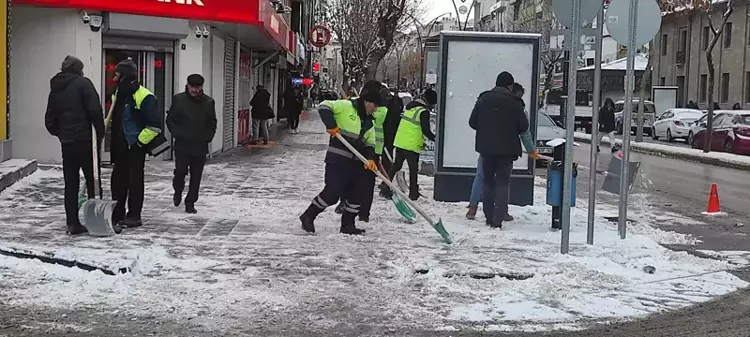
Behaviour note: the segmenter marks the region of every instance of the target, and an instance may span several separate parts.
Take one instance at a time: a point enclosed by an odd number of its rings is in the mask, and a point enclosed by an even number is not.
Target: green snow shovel
[[[436,222],[431,219],[425,212],[406,196],[403,192],[381,173],[375,170],[375,174],[399,196],[401,200],[405,202],[419,213],[441,236],[445,242],[450,244],[452,242],[448,233],[444,227],[441,219]],[[341,135],[337,133],[336,137],[355,155],[364,163],[367,163],[367,159],[359,152]]]
[[[396,194],[391,196],[391,199],[394,203],[398,210],[407,221],[412,222],[416,222],[416,214],[413,209],[399,197],[400,196]],[[386,148],[384,152],[392,164],[394,162],[393,158]],[[381,167],[386,177],[388,176],[386,171]]]

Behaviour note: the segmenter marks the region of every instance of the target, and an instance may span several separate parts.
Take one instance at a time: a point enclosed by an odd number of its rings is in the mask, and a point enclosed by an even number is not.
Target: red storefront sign
[[[94,10],[152,16],[166,17],[253,25],[260,25],[264,23],[259,16],[260,8],[260,1],[268,4],[267,0],[13,0],[13,4],[18,4],[50,7]],[[283,46],[286,42],[285,38],[280,40]],[[284,29],[283,38],[286,33],[286,24]],[[276,30],[282,30],[278,26]],[[274,15],[276,13],[268,13]]]

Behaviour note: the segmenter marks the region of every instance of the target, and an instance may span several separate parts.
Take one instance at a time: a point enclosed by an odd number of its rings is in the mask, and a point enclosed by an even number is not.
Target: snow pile
[[[535,207],[510,207],[515,220],[497,231],[484,226],[481,213],[477,222],[464,220],[465,204],[431,201],[432,178],[419,177],[423,193],[429,197],[418,202],[437,219],[441,217],[455,243],[447,246],[427,223],[405,224],[390,202],[376,197],[370,224],[359,224],[369,232],[362,238],[338,234],[339,217],[330,210],[318,217],[316,236],[303,234],[297,218],[322,187],[325,135],[320,135],[317,124],[304,123],[300,134],[284,142],[285,152],[245,159],[207,165],[197,215],[188,215],[171,206],[170,163],[150,162],[144,227],[108,239],[70,238],[61,233],[62,198],[50,196],[63,191],[60,171],[40,171],[12,190],[0,193],[0,208],[13,207],[18,216],[0,214],[4,235],[0,247],[54,252],[58,256],[113,268],[130,267],[131,273],[115,276],[0,256],[1,303],[23,306],[95,308],[99,311],[171,319],[187,319],[215,330],[289,328],[321,332],[345,326],[367,325],[377,329],[433,329],[522,330],[575,329],[591,323],[636,317],[695,304],[747,286],[745,282],[725,271],[735,265],[667,250],[656,241],[689,241],[688,237],[651,228],[642,220],[630,226],[627,240],[620,240],[615,225],[602,218],[596,218],[595,246],[585,244],[587,211],[583,208],[572,209],[570,255],[559,255],[560,233],[549,229],[551,209],[544,205],[544,188],[536,187]],[[657,269],[653,275],[642,270],[648,265]],[[34,189],[50,189],[42,197]],[[503,276],[530,277],[514,281]]]
[[[746,156],[728,153],[718,152],[713,152],[705,153],[701,150],[697,149],[686,148],[660,144],[640,142],[631,142],[631,148],[639,152],[643,152],[653,154],[661,154],[666,156],[689,159],[704,163],[714,164],[744,169],[750,168],[750,156]],[[574,137],[578,140],[591,142],[591,134],[576,132]],[[603,137],[602,143],[610,143],[609,137]],[[621,145],[622,141],[616,138],[615,143]]]

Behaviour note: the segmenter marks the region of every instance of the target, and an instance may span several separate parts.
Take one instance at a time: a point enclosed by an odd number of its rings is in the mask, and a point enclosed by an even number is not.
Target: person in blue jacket
[[[111,184],[113,199],[117,202],[112,216],[113,224],[120,227],[130,228],[142,226],[141,215],[144,199],[144,170],[146,154],[150,152],[152,143],[162,132],[162,115],[159,111],[156,97],[138,82],[138,66],[129,58],[116,65],[114,80],[117,84],[117,88],[113,98],[114,106],[111,118],[105,121],[111,124],[111,156],[114,166],[111,178]]]

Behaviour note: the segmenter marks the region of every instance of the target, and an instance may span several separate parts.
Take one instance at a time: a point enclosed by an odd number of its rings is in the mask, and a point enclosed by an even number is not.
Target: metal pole
[[[565,148],[564,171],[561,224],[562,231],[561,236],[561,254],[567,254],[569,249],[571,198],[573,167],[574,135],[575,129],[575,121],[576,83],[578,64],[577,56],[580,42],[579,40],[581,27],[580,12],[580,0],[572,0],[572,17],[573,27],[570,27],[570,38],[565,38],[569,44],[570,57],[575,59],[569,61],[568,86],[568,99],[566,119],[566,139]]]
[[[590,155],[589,198],[589,202],[587,228],[587,244],[593,244],[594,240],[596,197],[596,173],[598,150],[599,143],[598,141],[599,109],[601,105],[601,70],[602,46],[604,19],[604,9],[602,5],[602,8],[597,16],[597,31],[595,47],[595,57],[594,61],[595,65],[594,72],[593,97],[591,144]],[[614,140],[609,141],[614,142]]]
[[[621,239],[625,239],[627,227],[627,211],[629,187],[629,171],[630,145],[631,131],[632,97],[634,89],[634,68],[637,16],[638,0],[632,0],[629,5],[629,39],[627,49],[627,62],[625,82],[625,104],[623,112],[623,125],[622,156],[619,192],[620,192],[618,223],[618,229]]]

